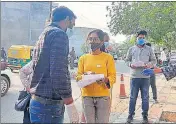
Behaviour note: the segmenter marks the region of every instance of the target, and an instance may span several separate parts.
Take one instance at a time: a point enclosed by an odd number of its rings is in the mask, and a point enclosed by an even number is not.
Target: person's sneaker
[[[154,99],[154,103],[156,104],[159,103],[157,99]]]
[[[132,116],[128,116],[126,124],[131,124],[132,120],[133,122],[133,117]]]
[[[143,117],[143,122],[142,123],[144,124],[148,124],[148,117],[146,116]]]

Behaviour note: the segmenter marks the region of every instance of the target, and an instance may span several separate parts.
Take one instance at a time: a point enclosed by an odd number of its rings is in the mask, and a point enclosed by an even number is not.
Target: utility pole
[[[49,15],[45,22],[45,26],[46,26],[50,23],[52,14],[52,2],[49,2]]]
[[[29,11],[29,43],[31,43],[31,32],[32,34],[31,29],[31,6],[32,2],[30,2],[29,6],[30,4]]]
[[[46,25],[51,21],[52,15],[52,10],[57,7],[58,7],[59,4],[57,4],[52,2],[48,3],[50,4],[50,9],[49,7],[50,11],[49,17],[46,21]]]
[[[52,2],[50,2],[50,12],[49,19],[51,19],[52,11]]]

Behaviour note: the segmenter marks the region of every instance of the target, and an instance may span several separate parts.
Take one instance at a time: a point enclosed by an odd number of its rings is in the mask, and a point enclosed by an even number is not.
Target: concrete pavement
[[[176,112],[176,89],[174,88],[176,84],[175,80],[172,80],[168,82],[165,80],[164,76],[157,76],[156,85],[157,85],[158,99],[159,103],[158,104],[154,104],[152,97],[152,92],[150,87],[150,98],[149,117],[149,121],[152,123],[156,123],[161,122],[161,115],[163,111],[167,111]],[[112,111],[110,119],[110,122],[115,123],[125,123],[128,116],[128,110],[129,102],[129,98],[125,99],[119,99],[119,92],[120,86],[119,81],[120,83],[120,78],[118,75],[117,82],[113,88],[113,94]],[[142,117],[141,112],[142,114],[141,105],[141,100],[140,96],[142,96],[139,94],[136,106],[136,114],[133,122],[135,123],[139,123],[142,121]],[[127,75],[125,78],[125,83],[126,93],[128,97],[129,95],[129,81],[130,79]],[[175,118],[175,116],[172,117]]]

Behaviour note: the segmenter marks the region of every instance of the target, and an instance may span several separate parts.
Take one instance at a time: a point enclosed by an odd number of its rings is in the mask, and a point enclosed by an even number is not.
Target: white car
[[[1,70],[1,97],[3,97],[8,91],[11,85],[11,83],[12,79],[11,81],[12,74],[11,70],[8,68],[4,69],[6,70]]]

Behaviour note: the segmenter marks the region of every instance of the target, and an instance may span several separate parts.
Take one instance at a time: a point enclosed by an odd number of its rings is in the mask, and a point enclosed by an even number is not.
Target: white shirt
[[[167,61],[167,59],[166,55],[164,51],[163,52],[162,50],[160,59],[163,61]]]
[[[30,62],[20,69],[20,74],[19,72],[20,78],[22,83],[25,88],[30,88],[31,83],[33,74],[33,63],[31,60]]]

